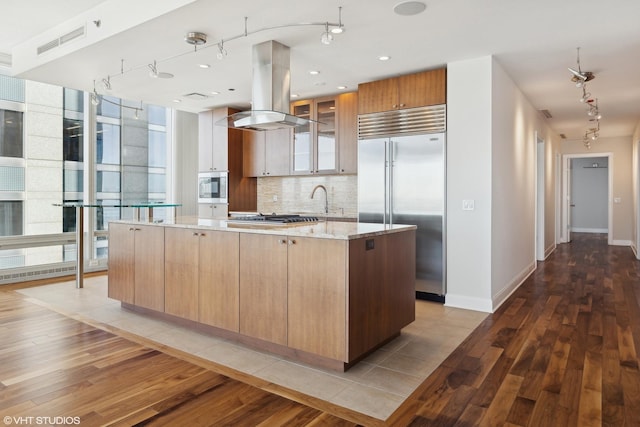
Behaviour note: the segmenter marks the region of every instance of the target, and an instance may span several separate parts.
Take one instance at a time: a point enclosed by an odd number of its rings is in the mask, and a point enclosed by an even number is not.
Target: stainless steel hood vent
[[[252,51],[253,80],[252,91],[252,110],[235,113],[215,123],[219,125],[245,130],[260,131],[290,128],[307,124],[309,120],[288,114],[290,99],[290,48],[278,42],[271,40],[253,46]]]

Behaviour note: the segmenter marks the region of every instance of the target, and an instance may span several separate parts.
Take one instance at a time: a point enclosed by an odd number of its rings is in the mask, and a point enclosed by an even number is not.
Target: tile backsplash
[[[262,177],[257,179],[257,203],[258,211],[262,213],[298,213],[324,215],[325,194],[321,189],[317,190],[312,200],[310,196],[315,185],[323,184],[327,190],[329,216],[349,217],[353,218],[357,217],[357,175],[319,175],[315,176]]]

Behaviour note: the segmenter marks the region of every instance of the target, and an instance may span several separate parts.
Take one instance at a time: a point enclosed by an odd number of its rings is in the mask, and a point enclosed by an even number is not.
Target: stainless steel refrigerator
[[[416,135],[366,139],[358,140],[358,218],[360,222],[394,224],[409,224],[417,226],[416,240],[416,297],[444,302],[445,288],[444,230],[445,210],[445,132]]]

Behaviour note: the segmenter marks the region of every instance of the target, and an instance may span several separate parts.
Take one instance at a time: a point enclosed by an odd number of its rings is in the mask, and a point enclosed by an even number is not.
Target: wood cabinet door
[[[288,246],[288,346],[297,349],[327,357],[336,360],[346,361],[346,276],[347,272],[346,241],[341,240],[306,238],[289,238],[293,243]]]
[[[135,253],[135,232],[133,226],[125,224],[109,223],[109,230],[108,273],[108,297],[125,303],[134,304],[134,291],[135,269],[134,263]]]
[[[213,111],[205,111],[198,114],[198,166],[199,170],[204,172],[213,170]]]
[[[228,152],[229,132],[232,131],[225,126],[216,125],[215,123],[225,118],[231,111],[227,108],[217,108],[212,111],[212,171],[224,171],[228,170]]]
[[[165,300],[164,295],[164,233],[165,227],[155,226],[135,225],[135,252],[134,256],[135,262],[135,290],[134,301],[135,305],[146,308],[163,312]]]
[[[446,69],[442,68],[403,76],[398,78],[399,84],[399,109],[410,108],[433,105],[446,104]]]
[[[259,177],[264,175],[265,171],[265,133],[261,132],[252,132],[246,131],[243,135],[243,175],[246,177]]]
[[[239,282],[240,268],[239,233],[207,230],[201,232],[200,241],[199,264],[200,268],[199,279],[199,322],[235,332],[239,332],[240,304]]]
[[[286,176],[290,174],[291,154],[291,141],[292,137],[290,129],[281,129],[277,130],[264,132],[266,134],[265,147],[265,176]]]
[[[260,234],[240,233],[240,322],[239,329],[241,334],[282,345],[287,345],[287,239],[283,236]]]
[[[355,174],[357,171],[357,126],[358,104],[358,92],[340,94],[337,98],[337,130],[339,166],[338,171],[345,174]]]
[[[381,80],[358,85],[358,114],[365,114],[393,110],[398,108],[398,80],[395,78]]]
[[[354,239],[349,241],[349,276],[348,315],[349,323],[348,340],[349,344],[348,353],[348,361],[354,360],[381,342],[388,338],[384,332],[389,328],[385,325],[389,320],[384,300],[386,283],[385,266],[385,259],[387,255],[385,235],[366,238]],[[404,256],[403,254],[393,254],[394,258]]]
[[[164,296],[165,300],[164,311],[169,314],[183,318],[198,321],[198,262],[200,231],[192,229],[165,227],[165,277]]]

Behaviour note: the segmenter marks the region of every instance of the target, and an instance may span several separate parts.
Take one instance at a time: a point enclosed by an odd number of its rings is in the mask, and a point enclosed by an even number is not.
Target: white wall
[[[640,220],[640,199],[639,195],[640,187],[640,176],[639,172],[640,164],[640,121],[637,126],[632,137],[632,216],[633,214],[632,227],[632,248],[639,259],[640,259],[640,255],[637,250],[640,246],[639,226]]]
[[[545,248],[553,248],[555,244],[555,156],[558,150],[557,137],[503,69],[491,56],[447,64],[447,101],[448,115],[447,138],[447,280],[446,305],[493,312],[521,283],[535,268],[536,135],[545,141]],[[463,199],[475,200],[475,211],[461,211]]]
[[[175,163],[173,168],[175,176],[174,183],[176,187],[174,188],[175,202],[183,205],[175,209],[178,216],[188,216],[197,215],[197,182],[198,160],[198,115],[196,114],[174,110],[174,117],[173,126],[175,145],[175,152],[173,158]]]
[[[488,56],[469,60],[455,62],[447,64],[447,208],[446,231],[447,235],[446,254],[447,278],[446,305],[492,312],[491,293],[491,143],[491,74],[492,58]],[[473,200],[475,207],[473,211],[462,210],[463,200]]]

